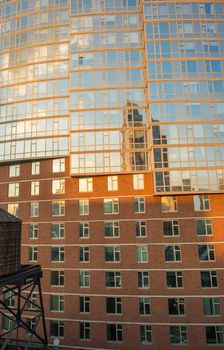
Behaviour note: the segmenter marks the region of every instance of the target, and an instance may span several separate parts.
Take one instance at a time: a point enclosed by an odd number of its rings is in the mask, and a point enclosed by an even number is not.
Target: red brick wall
[[[39,175],[31,175],[31,162],[21,163],[20,177],[9,178],[9,165],[2,165],[0,171],[0,202],[2,208],[7,209],[7,202],[19,203],[19,216],[23,221],[22,244],[22,263],[28,264],[28,246],[38,245],[38,264],[42,264],[43,278],[42,282],[48,331],[50,319],[60,319],[65,321],[64,337],[60,342],[66,346],[75,346],[80,348],[136,350],[145,349],[147,345],[140,343],[140,324],[152,324],[152,342],[150,346],[153,350],[172,349],[174,345],[170,344],[169,325],[186,325],[187,329],[189,350],[203,350],[211,347],[206,344],[204,326],[211,324],[218,325],[223,323],[223,316],[203,316],[202,296],[220,296],[221,310],[224,310],[223,300],[224,284],[224,253],[223,248],[224,194],[210,194],[211,211],[194,212],[192,195],[181,195],[177,197],[179,211],[166,213],[162,213],[160,207],[160,196],[153,196],[151,173],[145,175],[145,190],[133,190],[132,175],[118,175],[118,191],[107,191],[107,176],[93,177],[93,193],[78,193],[78,179],[69,177],[69,159],[66,159],[66,173],[52,173],[52,160],[41,160],[41,171]],[[177,316],[169,316],[167,297],[185,297],[185,315]],[[215,261],[199,262],[197,244],[201,242],[214,244],[216,257]],[[213,236],[196,236],[195,217],[212,218]],[[106,323],[114,323],[123,324],[123,342],[109,342],[106,338]],[[218,288],[201,288],[200,275],[201,270],[216,270],[218,275]],[[111,295],[122,297],[122,315],[106,315],[106,297]],[[180,262],[165,262],[164,251],[165,244],[180,244],[182,258]],[[180,226],[180,236],[172,237],[164,237],[162,223],[164,219],[178,219]],[[183,288],[166,288],[166,271],[183,271]],[[105,286],[105,272],[110,270],[120,271],[122,276],[122,288],[109,288]],[[105,220],[120,221],[120,238],[104,238],[104,224]],[[121,262],[105,262],[105,245],[120,245],[121,255]],[[50,312],[50,294],[61,294],[65,296],[65,312]],[[119,214],[103,214],[103,198],[119,197]],[[65,287],[50,286],[50,269],[65,269]],[[51,239],[51,222],[65,222],[65,239]],[[51,248],[54,244],[65,246],[65,262],[51,262]],[[51,217],[51,201],[65,199],[65,216]],[[151,300],[151,316],[139,315],[139,296],[149,296]],[[52,195],[52,179],[60,177],[66,178],[65,194]],[[79,322],[84,320],[91,323],[91,340],[79,340]],[[137,271],[148,271],[150,278],[150,289],[141,289],[137,287]],[[89,295],[91,299],[90,314],[79,314],[79,295]],[[140,263],[136,261],[136,245],[148,244],[148,262]],[[146,212],[139,214],[134,213],[134,196],[145,196]],[[135,220],[147,221],[147,237],[135,237]],[[90,271],[90,288],[79,288],[79,269]],[[90,229],[89,239],[79,238],[78,221],[89,221]],[[86,216],[79,216],[78,199],[89,198],[90,214]],[[90,247],[90,263],[79,262],[79,245],[86,245]],[[8,197],[8,182],[20,182],[20,197]],[[40,202],[40,216],[35,218],[30,218],[29,207],[31,200]],[[39,239],[29,239],[29,223],[39,222]],[[37,197],[30,194],[30,182],[36,179],[40,181],[40,193]],[[174,348],[178,349],[182,346],[177,344]]]

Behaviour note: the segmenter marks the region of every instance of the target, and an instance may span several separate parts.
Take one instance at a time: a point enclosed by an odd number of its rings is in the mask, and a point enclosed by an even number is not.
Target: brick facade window
[[[121,314],[122,312],[122,301],[121,297],[107,297],[106,300],[106,312],[109,314]]]
[[[176,325],[178,326],[170,326],[170,340],[171,344],[187,344],[188,340],[187,339],[187,330],[186,326],[182,326]]]
[[[89,340],[90,338],[90,323],[88,322],[80,322],[80,339],[85,340]]]
[[[181,271],[169,271],[171,272],[166,272],[166,276],[167,286],[169,288],[182,288],[183,286],[183,276]]]
[[[109,341],[113,341],[118,342],[123,340],[123,329],[122,325],[118,324],[108,324],[107,327],[107,340]]]
[[[207,298],[202,298],[203,306],[203,312],[205,316],[217,316],[221,315],[220,298],[216,297],[205,297]]]
[[[64,286],[64,282],[65,278],[64,275],[64,270],[54,270],[50,272],[50,280],[51,286]]]
[[[224,333],[223,326],[211,326],[209,325],[205,327],[206,339],[206,343],[209,344],[213,345],[216,344],[224,344]]]
[[[151,314],[151,310],[150,299],[149,297],[140,297],[139,300],[139,314],[142,315],[149,315]]]
[[[146,271],[139,271],[137,275],[138,277],[138,288],[149,288],[149,273]]]
[[[202,271],[200,272],[201,280],[201,287],[204,288],[214,288],[218,287],[218,279],[217,272],[213,270],[209,271]]]
[[[152,343],[152,329],[151,325],[146,324],[144,325],[140,325],[140,342],[143,344],[148,344]]]
[[[80,296],[80,313],[89,313],[90,311],[90,297],[88,296]]]
[[[168,309],[169,315],[184,315],[185,313],[185,303],[184,298],[168,298]]]
[[[63,338],[64,336],[64,321],[54,320],[50,320],[50,336],[54,337],[58,337]]]

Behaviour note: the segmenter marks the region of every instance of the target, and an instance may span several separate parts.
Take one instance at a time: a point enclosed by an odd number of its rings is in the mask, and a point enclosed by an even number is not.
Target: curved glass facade
[[[147,111],[147,99],[145,67],[142,12],[140,4],[137,0],[106,1],[72,1],[71,6],[71,87],[71,170],[75,173],[96,173],[113,172],[148,171],[148,149],[149,115]]]
[[[224,59],[224,7],[222,1],[181,3],[176,1],[99,0],[46,0],[34,1],[21,0],[17,1],[3,1],[0,5],[1,14],[0,63],[1,100],[0,111],[0,162],[65,155],[69,155],[71,160],[71,175],[148,171],[154,169],[155,192],[221,191],[224,187],[224,89],[223,85]]]
[[[140,4],[135,1],[120,2],[56,1],[30,1],[4,2],[1,6],[1,82],[2,80],[1,98],[0,160],[5,161],[19,159],[48,157],[71,154],[71,174],[114,172],[144,171],[148,170],[148,141],[149,119],[146,112],[147,100],[143,37]]]
[[[0,160],[5,161],[19,159],[49,157],[69,154],[69,128],[68,59],[68,42],[69,20],[68,1],[22,1],[3,1],[1,7],[1,53],[0,58],[1,66],[0,79],[1,83],[0,132]]]

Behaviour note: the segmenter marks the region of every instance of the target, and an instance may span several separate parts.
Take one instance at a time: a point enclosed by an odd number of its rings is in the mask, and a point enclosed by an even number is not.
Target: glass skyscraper
[[[223,36],[224,32],[223,5],[222,1],[206,2],[149,1],[141,2],[135,0],[75,1],[57,0],[56,1],[1,1],[1,119],[0,160],[5,161],[52,157],[60,155],[70,156],[70,170],[72,175],[140,172],[154,171],[155,192],[219,191],[223,189],[223,109]]]
[[[224,343],[223,315],[224,275],[223,235],[224,145],[224,1],[125,0],[0,0],[0,206],[23,220],[22,259],[24,264],[41,263],[44,273],[44,298],[49,339],[60,338],[63,348],[107,350],[143,350],[147,344],[154,350],[172,350],[175,346],[187,344],[189,350],[202,350]],[[9,329],[9,321],[3,320],[1,329]]]
[[[149,110],[151,111],[151,120],[153,140],[153,164],[155,175],[156,192],[205,191],[218,191],[223,190],[223,167],[224,163],[223,152],[223,115],[224,111],[223,96],[223,73],[224,69],[223,52],[223,33],[224,29],[223,14],[223,2],[209,2],[193,1],[189,2],[161,1],[149,1],[144,4],[144,13],[145,27],[144,38],[146,42],[147,71],[148,75]]]

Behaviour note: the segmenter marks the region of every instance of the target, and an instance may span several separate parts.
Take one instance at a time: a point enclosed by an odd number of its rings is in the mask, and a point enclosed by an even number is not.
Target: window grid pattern
[[[156,192],[185,192],[205,190],[213,190],[218,191],[222,190],[223,166],[223,157],[216,157],[219,152],[219,135],[215,136],[213,120],[219,125],[218,119],[223,107],[223,85],[222,81],[223,67],[223,44],[218,39],[224,35],[221,23],[223,16],[223,7],[220,2],[201,3],[197,2],[170,2],[145,2],[143,11],[145,24],[146,53],[147,57],[150,107],[152,113],[154,170],[155,172]],[[181,125],[173,125],[181,119]],[[211,119],[210,105],[213,110]],[[212,169],[213,165],[217,166],[216,170]],[[206,100],[209,95],[210,101]]]
[[[211,270],[209,271],[202,271],[200,272],[201,282],[201,287],[204,288],[214,288],[218,287],[218,275],[216,271]]]
[[[202,299],[203,305],[203,311],[205,316],[219,316],[221,315],[220,298],[216,297],[210,297],[212,298],[207,297]]]
[[[169,315],[185,315],[185,302],[184,298],[168,298],[168,307]]]
[[[105,2],[96,6],[94,3],[79,8],[76,4],[72,10],[71,27],[72,72],[71,77],[71,105],[74,117],[71,128],[72,160],[72,172],[78,173],[131,172],[146,171],[148,164],[147,144],[149,139],[147,127],[149,120],[146,114],[146,95],[144,89],[146,78],[145,69],[143,65],[143,36],[141,32],[142,20],[140,13],[140,5],[136,3],[109,4]],[[79,15],[88,14],[88,21]],[[103,15],[98,15],[98,11],[107,12]],[[114,50],[117,46],[120,50],[119,54]],[[116,186],[112,188],[110,183],[110,190],[117,190]],[[81,112],[76,106],[83,108]],[[90,130],[95,128],[96,132]]]
[[[104,233],[105,237],[110,238],[115,238],[120,236],[120,229],[119,222],[115,221],[110,221],[112,222],[107,221],[109,222],[104,222]]]
[[[165,261],[168,262],[174,262],[181,261],[181,249],[179,245],[168,245],[170,246],[165,246]]]
[[[169,271],[171,272],[166,272],[167,287],[170,288],[182,288],[183,286],[183,276],[181,271]]]
[[[11,4],[2,3],[1,48],[0,78],[3,94],[1,108],[0,161],[48,157],[60,159],[55,166],[54,172],[63,172],[63,157],[71,154],[71,173],[82,175],[127,172],[141,174],[152,168],[155,176],[155,192],[162,193],[190,192],[203,190],[219,191],[223,189],[223,129],[220,119],[223,109],[223,22],[223,8],[220,3],[141,3],[127,1],[118,4],[105,2],[71,3],[55,0],[46,6],[45,2],[30,5],[22,1]],[[151,105],[149,114],[148,99]]]
[[[210,219],[196,219],[196,234],[199,235],[212,235],[213,231],[212,226],[212,220]]]

